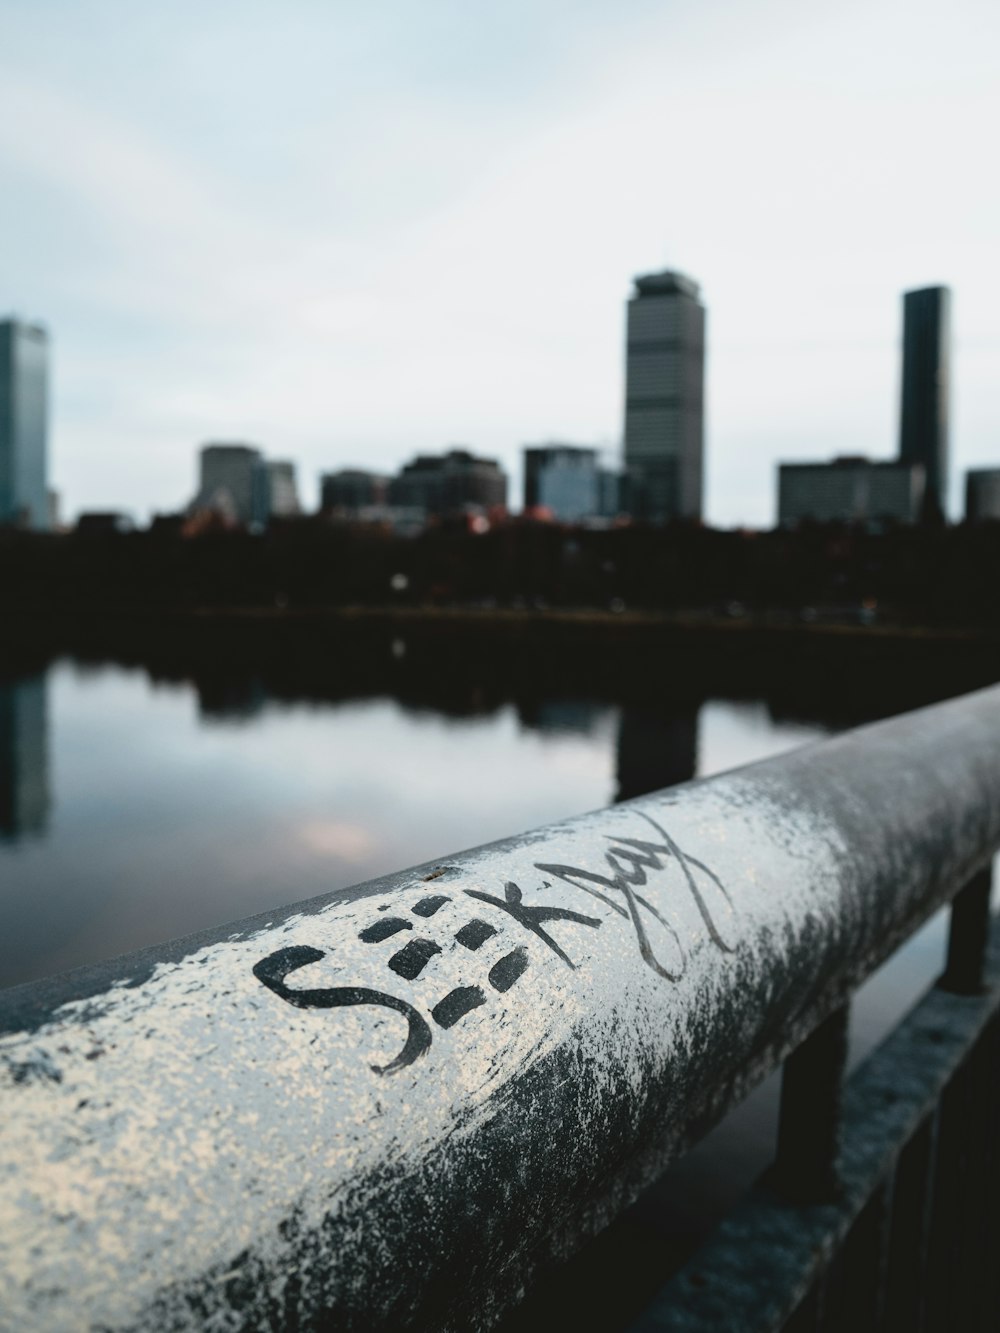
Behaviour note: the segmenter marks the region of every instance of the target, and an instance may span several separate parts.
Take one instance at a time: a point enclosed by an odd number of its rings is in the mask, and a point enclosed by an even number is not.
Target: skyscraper
[[[927,513],[943,518],[947,508],[948,472],[948,410],[949,386],[950,291],[944,286],[904,292],[904,313],[900,456],[902,462],[923,464],[926,481]]]
[[[49,523],[49,506],[47,488],[47,393],[48,337],[43,328],[13,319],[0,321],[0,523],[47,530]]]
[[[679,273],[669,271],[635,278],[635,292],[628,302],[624,450],[631,513],[656,524],[675,518],[700,519],[702,511],[704,340],[705,312],[697,283]]]

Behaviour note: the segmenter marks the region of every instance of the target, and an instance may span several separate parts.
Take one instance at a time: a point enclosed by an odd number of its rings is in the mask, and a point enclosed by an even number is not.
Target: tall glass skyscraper
[[[47,474],[48,337],[44,328],[11,319],[0,322],[0,523],[46,530],[49,525]]]
[[[951,294],[946,286],[904,292],[904,315],[900,455],[902,462],[922,464],[925,470],[927,511],[941,518],[946,514],[948,497],[949,433],[950,314]]]
[[[669,271],[635,278],[635,293],[628,302],[624,449],[629,508],[633,515],[657,524],[676,518],[700,519],[702,512],[704,432],[703,407],[705,312],[697,283],[679,273]]]

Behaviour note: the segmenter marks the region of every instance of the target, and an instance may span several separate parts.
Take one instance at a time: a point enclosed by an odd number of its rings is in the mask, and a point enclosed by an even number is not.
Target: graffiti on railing
[[[386,1066],[371,1066],[376,1073],[389,1074],[404,1068],[428,1050],[432,1041],[430,1025],[415,1007],[399,997],[379,990],[346,986],[298,990],[287,986],[286,979],[292,971],[324,958],[324,951],[308,946],[291,946],[273,953],[254,966],[253,973],[269,990],[299,1008],[329,1008],[360,1005],[380,1005],[403,1014],[408,1023],[408,1037],[398,1056]],[[597,929],[601,920],[568,909],[524,904],[521,887],[508,881],[502,899],[476,890],[463,890],[464,894],[501,910],[541,941],[572,969],[574,963],[541,923],[567,921]],[[466,985],[451,989],[430,1011],[435,1024],[444,1029],[451,1028],[474,1009],[486,1003],[486,993],[480,985]],[[433,939],[417,935],[391,955],[387,962],[389,969],[410,982],[416,979],[434,956],[442,952],[442,946]],[[510,990],[530,964],[526,946],[520,944],[496,961],[487,974],[488,985],[499,994]],[[381,917],[358,934],[363,943],[377,943],[414,928],[414,923],[403,916]],[[468,951],[475,952],[499,931],[497,927],[475,917],[454,932],[454,939]],[[411,907],[411,913],[425,920],[451,899],[444,895],[423,898]]]
[[[724,953],[732,952],[734,946],[725,939],[698,882],[699,873],[707,879],[706,890],[720,894],[728,910],[732,910],[732,901],[722,882],[706,864],[682,850],[668,833],[647,813],[636,811],[660,835],[660,842],[609,835],[612,846],[605,850],[604,859],[611,873],[605,874],[564,864],[535,863],[538,870],[556,877],[593,896],[619,915],[630,919],[643,960],[658,974],[671,981],[678,981],[685,970],[686,956],[677,932],[656,907],[635,890],[647,883],[649,871],[661,871],[672,861],[677,863],[712,942]],[[642,916],[644,909],[664,927],[673,942],[680,959],[676,970],[667,969],[655,956]],[[624,903],[616,901],[596,886],[622,895]]]
[[[677,930],[648,898],[636,890],[648,884],[650,876],[676,863],[710,939],[717,949],[730,954],[734,946],[725,936],[709,896],[719,896],[727,915],[732,909],[731,898],[718,876],[702,861],[682,850],[661,826],[644,812],[636,812],[654,828],[659,841],[611,835],[602,856],[607,873],[567,864],[536,862],[534,868],[588,894],[631,924],[643,961],[660,977],[676,983],[684,973],[687,958]],[[498,995],[511,990],[531,964],[527,945],[534,940],[548,948],[570,970],[578,966],[547,926],[564,923],[596,930],[605,924],[600,918],[542,902],[526,902],[520,885],[507,880],[502,897],[479,889],[461,889],[462,898],[481,903],[505,918],[494,917],[494,923],[475,915],[451,933],[451,938],[471,954],[512,924],[532,937],[510,949],[489,968],[485,982]],[[286,983],[292,973],[327,956],[324,950],[300,944],[275,951],[252,967],[254,976],[272,992],[294,1007],[324,1009],[364,1005],[380,1006],[402,1015],[407,1020],[407,1036],[401,1051],[387,1064],[370,1066],[378,1074],[392,1074],[406,1068],[432,1047],[432,1025],[413,1003],[381,989],[353,986],[296,989]],[[376,945],[415,929],[415,925],[434,917],[452,898],[445,894],[423,896],[409,908],[409,915],[382,915],[358,933],[362,943]],[[450,945],[424,934],[413,935],[387,959],[388,970],[407,981],[415,981],[434,958]],[[448,1030],[488,1000],[483,985],[469,984],[451,988],[429,1011],[433,1024]],[[665,929],[678,958],[668,967],[654,951],[643,912]],[[551,881],[543,880],[538,892],[551,888]]]

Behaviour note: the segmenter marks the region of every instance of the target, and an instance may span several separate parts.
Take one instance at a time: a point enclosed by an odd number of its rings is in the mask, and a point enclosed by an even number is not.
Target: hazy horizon
[[[952,4],[846,3],[832,12],[774,0],[737,5],[584,0],[469,8],[450,0],[390,0],[377,10],[315,0],[141,9],[118,0],[48,0],[29,7],[0,0],[0,308],[46,324],[53,339],[52,483],[69,515],[86,508],[125,508],[140,517],[177,508],[194,494],[196,449],[209,440],[245,440],[297,463],[302,499],[314,505],[318,473],[352,465],[392,471],[413,455],[461,443],[504,462],[519,506],[521,447],[553,438],[618,451],[622,427],[624,308],[634,274],[674,266],[698,280],[708,310],[706,519],[722,525],[773,522],[775,461],[860,453],[889,458],[897,449],[901,291],[942,282],[954,290],[952,514],[965,468],[1000,462],[1000,413],[990,374],[1000,345],[995,235],[1000,216],[989,156],[1000,104],[992,66],[1000,15],[980,0]]]

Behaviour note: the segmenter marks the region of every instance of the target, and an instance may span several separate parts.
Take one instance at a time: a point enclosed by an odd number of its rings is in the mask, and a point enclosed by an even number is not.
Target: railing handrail
[[[0,1083],[5,1098],[0,1154],[0,1304],[17,1328],[300,1327],[331,1311],[341,1327],[485,1325],[516,1296],[541,1255],[566,1252],[608,1219],[824,1020],[896,946],[982,867],[1000,844],[1000,689],[991,689],[834,738],[713,779],[691,783],[154,950],[1,995]]]

